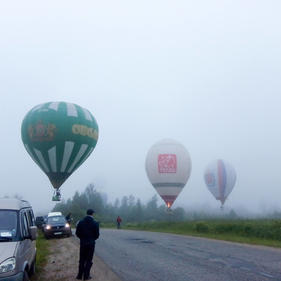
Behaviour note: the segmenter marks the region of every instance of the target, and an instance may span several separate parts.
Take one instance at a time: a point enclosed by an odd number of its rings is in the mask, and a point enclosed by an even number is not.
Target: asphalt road
[[[169,234],[137,231],[115,230],[101,230],[100,238],[97,241],[95,253],[124,281],[247,281],[258,281],[277,280],[281,281],[281,250],[267,247],[245,245],[220,241]]]

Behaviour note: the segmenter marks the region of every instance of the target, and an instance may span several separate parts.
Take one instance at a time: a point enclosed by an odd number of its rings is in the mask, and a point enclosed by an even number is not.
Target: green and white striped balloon
[[[60,102],[49,102],[36,106],[28,112],[23,121],[21,130],[22,140],[27,151],[31,157],[49,178],[54,188],[58,189],[65,181],[89,156],[95,148],[98,138],[98,126],[96,121],[92,114],[86,109],[72,103]]]

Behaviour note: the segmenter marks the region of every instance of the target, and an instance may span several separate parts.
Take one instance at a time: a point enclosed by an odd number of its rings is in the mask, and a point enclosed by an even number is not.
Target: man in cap
[[[99,236],[99,223],[93,219],[94,209],[87,209],[87,216],[78,222],[76,229],[76,235],[80,240],[80,249],[79,270],[76,279],[81,280],[91,280],[90,271],[93,263],[92,262],[93,257],[95,248],[95,240],[97,240]]]

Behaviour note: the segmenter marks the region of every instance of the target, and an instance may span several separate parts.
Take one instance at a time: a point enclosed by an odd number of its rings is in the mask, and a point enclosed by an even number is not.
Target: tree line
[[[85,215],[87,209],[92,208],[95,210],[95,218],[102,223],[115,223],[118,215],[122,218],[123,223],[136,223],[151,222],[158,221],[156,222],[167,221],[176,222],[190,220],[202,220],[219,218],[217,217],[219,216],[209,213],[207,209],[205,212],[201,211],[187,211],[179,207],[168,210],[165,204],[158,204],[158,196],[154,195],[147,203],[143,203],[140,199],[136,198],[132,195],[128,196],[124,196],[120,199],[116,199],[114,203],[108,202],[107,195],[96,190],[94,184],[89,184],[81,194],[77,190],[72,198],[59,203],[54,207],[53,211],[59,211],[66,215],[71,212],[74,224]],[[238,216],[233,209],[228,212],[223,214],[223,218],[228,219],[237,219]]]
[[[97,220],[103,223],[115,223],[117,216],[122,218],[123,223],[139,223],[149,221],[183,221],[185,218],[185,212],[183,208],[175,208],[172,212],[168,212],[165,204],[158,206],[158,199],[156,194],[146,204],[142,203],[140,199],[136,199],[133,195],[127,196],[123,196],[122,199],[116,199],[114,203],[108,202],[106,194],[98,192],[95,188],[93,184],[89,184],[81,194],[77,190],[72,198],[61,202],[55,205],[53,211],[59,211],[66,215],[70,212],[75,223],[85,215],[87,209],[91,208],[94,209]]]

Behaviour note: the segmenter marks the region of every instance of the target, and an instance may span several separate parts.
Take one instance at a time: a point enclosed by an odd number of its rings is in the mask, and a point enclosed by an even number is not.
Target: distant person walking
[[[117,224],[117,229],[120,229],[122,220],[120,216],[118,216],[116,220]]]
[[[76,235],[80,240],[80,249],[79,266],[79,270],[76,279],[81,280],[89,280],[93,278],[90,275],[90,270],[92,266],[92,260],[94,255],[95,245],[95,240],[97,240],[99,236],[99,223],[93,219],[94,210],[88,208],[87,212],[87,216],[78,222],[76,229]]]

